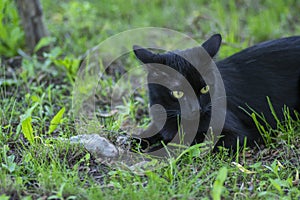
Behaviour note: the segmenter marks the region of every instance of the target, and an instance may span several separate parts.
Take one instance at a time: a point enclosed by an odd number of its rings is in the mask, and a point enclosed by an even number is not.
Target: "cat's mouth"
[[[203,116],[204,117],[208,116],[210,112],[209,113],[209,109],[204,110],[206,111],[200,110],[202,111],[198,110],[200,111],[192,111],[190,112],[188,111],[184,113],[179,114],[180,118],[185,119],[183,120],[193,121],[200,117],[200,120]]]

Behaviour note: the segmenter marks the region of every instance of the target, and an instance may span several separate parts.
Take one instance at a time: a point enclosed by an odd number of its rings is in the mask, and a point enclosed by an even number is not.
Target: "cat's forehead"
[[[165,64],[179,71],[184,74],[189,75],[189,74],[193,76],[195,73],[198,74],[204,74],[208,71],[212,69],[210,64],[212,59],[202,47],[194,47],[194,48],[182,50],[178,50],[167,52],[164,57],[165,57]]]
[[[174,86],[178,86],[183,83],[181,82],[186,79],[187,79],[183,74],[176,70],[168,66],[159,66],[155,68],[149,68],[148,71],[148,79],[153,80],[151,81],[155,80],[157,81],[169,83],[170,81]]]
[[[183,84],[182,85],[183,81],[179,79],[172,79],[171,82],[172,89],[180,89],[181,88]]]
[[[199,70],[183,57],[184,56],[179,55],[180,51],[174,51],[168,52],[163,54],[165,63],[159,64],[152,63],[148,65],[148,77],[153,80],[163,83],[161,84],[169,85],[173,88],[182,89],[187,82],[192,85],[193,89],[198,89],[205,84],[203,80]]]
[[[153,71],[149,71],[148,76],[148,82],[151,83],[158,83],[156,84],[162,85],[171,90],[178,90],[185,91],[186,89],[191,87],[197,90],[205,85],[204,81],[201,77],[194,74],[194,76],[189,76],[185,74],[181,74],[180,72],[173,70],[167,71],[170,73],[166,73],[166,72],[162,70],[162,71],[155,70]]]
[[[188,75],[189,73],[193,73],[197,70],[195,66],[191,66],[193,65],[187,60],[185,58],[178,54],[179,52],[180,51],[170,52],[166,54],[166,57],[165,64],[170,67],[178,71],[182,74],[184,75]]]

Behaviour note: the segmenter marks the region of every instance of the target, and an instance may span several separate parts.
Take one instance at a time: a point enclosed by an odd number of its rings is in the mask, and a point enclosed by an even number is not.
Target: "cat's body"
[[[290,37],[261,43],[246,49],[227,58],[216,63],[223,80],[225,86],[227,106],[225,123],[222,132],[223,137],[219,140],[218,145],[223,145],[226,147],[236,149],[237,137],[242,145],[246,136],[247,138],[247,145],[252,146],[256,143],[261,143],[261,137],[252,119],[241,107],[249,111],[247,105],[259,113],[263,113],[266,119],[272,127],[276,128],[276,123],[272,115],[267,100],[268,96],[280,120],[283,120],[282,108],[286,105],[292,110],[300,111],[300,37]],[[203,142],[206,133],[209,125],[211,114],[211,105],[209,93],[203,93],[202,89],[207,85],[202,78],[189,63],[179,56],[171,52],[164,54],[154,54],[144,49],[135,48],[135,53],[140,60],[145,63],[158,63],[166,65],[180,72],[190,83],[199,99],[200,111],[200,120],[197,134],[193,143]],[[151,146],[162,141],[166,143],[170,142],[176,134],[178,130],[178,122],[181,114],[179,103],[172,96],[169,89],[157,84],[148,83],[149,91],[150,105],[159,104],[165,108],[168,114],[167,120],[164,126],[161,130],[155,130],[152,124],[145,132],[159,132],[153,136],[144,138]],[[211,57],[214,57],[220,47],[221,41],[220,35],[214,35],[202,45]],[[154,78],[149,70],[148,80]],[[149,149],[152,151],[162,146],[151,148]],[[191,114],[190,119],[192,124],[193,117]],[[153,121],[158,120],[153,117]],[[141,148],[146,148],[145,144]]]

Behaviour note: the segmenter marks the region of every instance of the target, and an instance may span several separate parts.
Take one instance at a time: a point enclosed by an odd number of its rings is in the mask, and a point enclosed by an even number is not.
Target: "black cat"
[[[252,119],[241,107],[247,110],[248,106],[259,113],[263,113],[266,119],[272,127],[276,128],[276,122],[271,113],[266,97],[269,97],[276,112],[280,120],[283,120],[282,109],[284,105],[288,106],[290,110],[300,111],[300,36],[294,36],[265,42],[255,45],[216,63],[218,69],[222,77],[226,92],[226,99],[227,103],[225,124],[222,130],[222,136],[216,146],[221,145],[235,150],[237,146],[237,140],[238,138],[241,146],[247,137],[247,145],[252,146],[257,143],[261,143],[262,139]],[[203,142],[206,133],[208,129],[211,116],[211,103],[209,87],[200,74],[187,60],[180,56],[180,51],[175,51],[158,54],[138,46],[134,46],[134,53],[139,60],[148,65],[148,83],[150,106],[158,104],[164,107],[167,119],[160,128],[152,123],[145,132],[146,134],[157,133],[150,137],[142,138],[141,146],[142,150],[153,151],[162,147],[162,141],[166,144],[172,140],[177,133],[180,121],[184,115],[193,125],[193,109],[199,109],[200,113],[200,120],[196,136],[192,144]],[[181,79],[177,77],[172,77],[161,70],[159,66],[155,66],[149,63],[156,63],[168,66],[178,72],[187,79],[197,97],[198,102],[194,102],[189,107],[180,110],[179,99],[183,99],[186,94],[179,89],[172,90],[153,81],[161,79],[179,87]],[[221,35],[215,34],[201,45],[212,58],[216,55],[221,44]],[[161,122],[160,113],[155,113],[151,116],[153,122]],[[189,101],[187,97],[184,101]]]

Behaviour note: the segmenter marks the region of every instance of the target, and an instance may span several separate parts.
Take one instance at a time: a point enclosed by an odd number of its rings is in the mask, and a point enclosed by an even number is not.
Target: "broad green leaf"
[[[40,102],[40,98],[36,95],[32,95],[31,98],[32,101],[35,102]]]
[[[50,123],[50,125],[49,129],[48,134],[51,134],[57,127],[59,125],[65,111],[65,107],[63,107],[53,118]]]
[[[280,187],[284,185],[282,181],[278,179],[273,179],[269,178],[269,180],[274,188],[280,192],[278,193],[281,193],[282,195],[283,191],[282,188]]]
[[[4,195],[6,194],[2,194],[0,197],[0,200],[9,200],[10,198],[11,197]]]
[[[33,111],[38,105],[38,103],[35,103],[34,105],[25,112],[26,113],[20,116],[21,120],[21,123],[28,118],[32,116],[31,115]]]
[[[26,110],[25,114],[21,115],[20,118],[20,123],[17,127],[17,130],[16,130],[19,135],[19,132],[20,134],[21,128],[24,134],[23,127],[23,122],[29,118],[30,117],[31,119],[31,115],[33,111],[38,105],[38,103],[35,103],[32,107]],[[26,125],[25,125],[27,122],[24,123],[24,128],[26,128]],[[24,135],[26,138],[25,134]]]
[[[33,129],[31,123],[32,118],[30,117],[28,117],[24,120],[23,120],[21,124],[22,124],[22,130],[25,137],[30,143],[31,144],[33,144],[34,140]]]
[[[57,38],[51,37],[45,37],[41,39],[40,39],[37,45],[35,46],[34,51],[35,52],[36,52],[42,48],[49,45],[57,40],[55,39]]]
[[[7,161],[6,161],[7,163],[6,164],[2,163],[2,167],[8,170],[10,174],[11,173],[12,173],[14,172],[16,167],[16,163],[14,162],[15,158],[15,155],[11,155],[7,157]]]
[[[224,189],[224,186],[223,185],[227,177],[227,172],[228,174],[227,170],[228,171],[226,167],[222,167],[219,171],[219,172],[215,181],[213,185],[212,192],[211,190],[211,195],[213,199],[214,200],[220,200],[221,198],[222,193]]]

